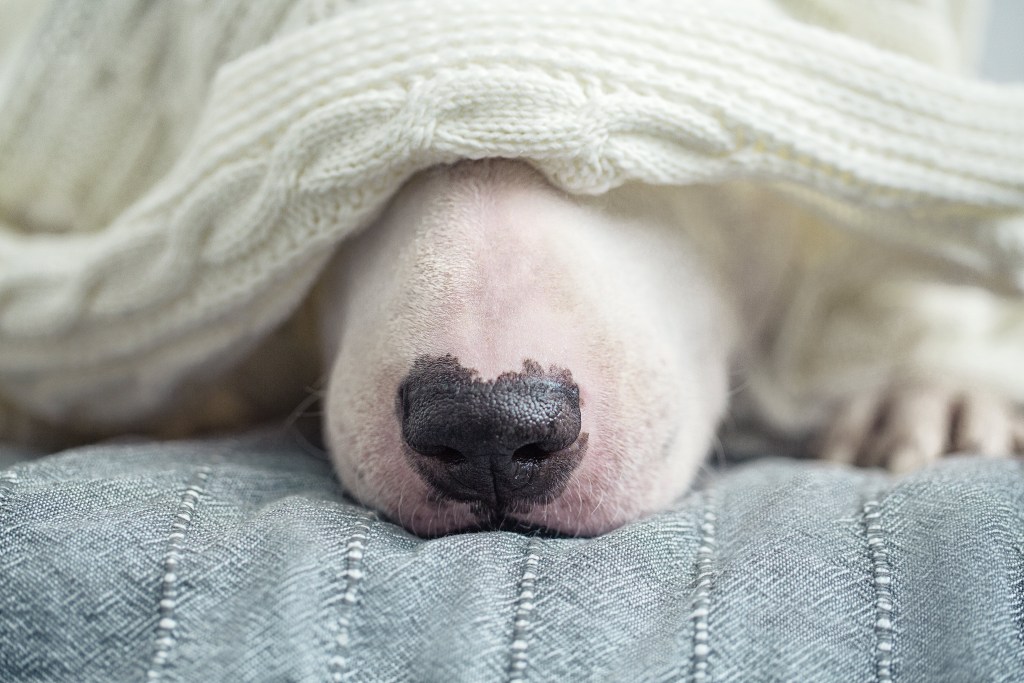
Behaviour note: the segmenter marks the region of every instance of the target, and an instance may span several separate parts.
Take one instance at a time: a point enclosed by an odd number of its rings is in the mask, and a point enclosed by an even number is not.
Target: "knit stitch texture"
[[[34,37],[2,63],[0,89],[0,393],[30,411],[56,419],[122,420],[151,412],[184,380],[236,361],[298,306],[334,248],[369,221],[409,175],[434,164],[493,156],[527,158],[554,183],[572,193],[597,194],[632,180],[672,186],[748,178],[771,184],[815,207],[837,225],[970,265],[987,284],[1019,292],[1024,280],[1024,89],[970,81],[938,58],[963,45],[939,7],[962,13],[972,3],[892,2],[871,21],[832,2],[713,2],[566,0],[389,0],[367,3],[226,0],[209,4],[106,1],[55,4],[34,23]],[[909,23],[917,28],[900,44],[885,27]]]

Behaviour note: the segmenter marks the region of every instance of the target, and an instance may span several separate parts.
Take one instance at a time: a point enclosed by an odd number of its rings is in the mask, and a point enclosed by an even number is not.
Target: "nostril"
[[[533,443],[516,449],[513,453],[513,459],[519,461],[538,461],[546,459],[555,451],[546,449],[539,443]]]
[[[461,462],[465,459],[462,453],[456,449],[448,446],[440,445],[425,445],[417,444],[414,448],[418,453],[432,458],[444,463],[449,464]]]

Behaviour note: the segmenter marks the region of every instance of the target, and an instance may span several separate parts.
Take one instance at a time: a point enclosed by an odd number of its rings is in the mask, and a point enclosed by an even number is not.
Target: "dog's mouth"
[[[420,534],[424,539],[434,539],[456,534],[486,533],[493,532],[507,532],[546,538],[559,539],[577,538],[581,535],[548,527],[544,525],[523,520],[511,515],[499,515],[495,514],[472,524],[434,533]]]

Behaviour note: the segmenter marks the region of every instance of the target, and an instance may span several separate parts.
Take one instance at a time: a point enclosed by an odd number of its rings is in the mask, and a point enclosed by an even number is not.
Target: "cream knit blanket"
[[[972,52],[969,27],[980,19],[969,0],[741,0],[709,2],[702,0],[416,0],[367,2],[272,0],[201,3],[130,0],[43,3],[9,0],[0,6],[0,104],[0,395],[26,410],[55,419],[120,420],[144,415],[190,377],[227,367],[298,306],[335,246],[366,223],[409,175],[432,164],[487,156],[526,157],[554,182],[572,193],[599,193],[628,181],[676,185],[747,178],[768,182],[817,207],[835,223],[967,265],[987,284],[1009,293],[1024,291],[1024,89],[980,83],[960,75]],[[1015,325],[1024,320],[1019,302],[1007,300]]]

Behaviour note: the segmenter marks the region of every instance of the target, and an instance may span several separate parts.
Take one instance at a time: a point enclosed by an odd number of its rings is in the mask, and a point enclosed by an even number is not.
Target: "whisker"
[[[322,386],[326,380],[319,380],[315,386],[305,388],[307,395],[291,412],[285,421],[285,426],[291,428],[301,418],[306,415],[312,415],[321,416],[323,412],[318,410],[316,413],[308,413],[307,410],[312,406],[320,401],[324,397],[325,393]]]
[[[323,411],[319,408],[310,411],[311,407],[318,404],[324,396],[324,388],[326,384],[326,376],[319,379],[314,385],[305,387],[307,394],[283,421],[283,428],[289,432],[301,449],[309,455],[318,459],[327,459],[327,451],[308,437],[307,432],[297,424],[304,418],[316,418],[319,422],[323,415]]]
[[[712,437],[712,451],[715,463],[719,466],[724,466],[727,460],[725,448],[723,443],[718,433],[715,433]]]

